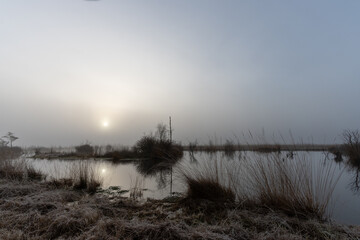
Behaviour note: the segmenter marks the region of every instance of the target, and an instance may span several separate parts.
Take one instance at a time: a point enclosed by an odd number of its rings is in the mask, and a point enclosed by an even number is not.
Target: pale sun
[[[109,122],[105,120],[105,121],[102,122],[102,126],[106,128],[107,127],[109,126]]]

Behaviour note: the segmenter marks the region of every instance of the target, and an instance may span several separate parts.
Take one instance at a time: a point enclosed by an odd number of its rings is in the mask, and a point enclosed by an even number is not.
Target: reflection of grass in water
[[[177,162],[159,159],[145,159],[135,163],[137,171],[143,175],[149,176],[153,176],[157,174],[158,172],[163,171],[170,171],[171,167]]]
[[[145,177],[149,176],[154,177],[156,177],[156,180],[158,189],[162,189],[166,187],[170,183],[169,179],[168,179],[171,173],[172,166],[173,166],[180,160],[175,160],[153,159],[145,159],[135,163],[137,171]]]

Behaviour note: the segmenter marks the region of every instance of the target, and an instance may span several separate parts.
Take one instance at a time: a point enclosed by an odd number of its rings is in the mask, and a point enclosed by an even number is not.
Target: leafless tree
[[[351,146],[359,146],[360,144],[360,134],[359,130],[345,130],[343,133],[343,138],[346,144],[347,144]]]
[[[163,142],[167,140],[167,134],[168,130],[166,125],[162,123],[159,123],[156,128],[157,129],[155,134],[157,138],[161,141],[163,141]]]
[[[345,130],[343,133],[343,138],[345,142],[345,155],[346,153],[349,157],[350,163],[355,166],[360,167],[360,134],[359,130]]]
[[[14,135],[12,132],[8,132],[8,134],[2,137],[8,140],[8,143],[10,143],[10,147],[12,148],[12,143],[19,138],[15,136]]]

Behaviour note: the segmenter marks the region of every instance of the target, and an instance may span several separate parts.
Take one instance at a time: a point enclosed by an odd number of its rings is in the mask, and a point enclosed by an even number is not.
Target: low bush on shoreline
[[[175,160],[180,159],[183,155],[183,149],[181,145],[175,143],[170,141],[171,140],[166,140],[158,139],[153,136],[149,135],[151,136],[145,136],[140,139],[134,146],[134,150],[140,157],[153,159],[170,160]]]

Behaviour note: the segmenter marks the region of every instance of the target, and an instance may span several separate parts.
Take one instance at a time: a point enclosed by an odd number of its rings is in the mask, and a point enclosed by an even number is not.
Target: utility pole
[[[169,127],[170,143],[170,147],[172,147],[172,129],[171,120],[171,116],[169,116]],[[173,171],[172,167],[172,163],[170,163],[171,167],[171,171],[170,182],[170,196],[172,196],[172,169]]]
[[[171,116],[169,116],[169,127],[170,141],[172,144],[172,129],[171,120]]]

